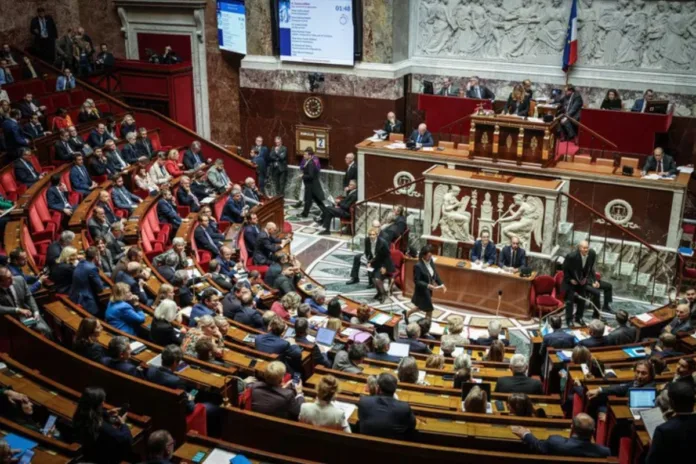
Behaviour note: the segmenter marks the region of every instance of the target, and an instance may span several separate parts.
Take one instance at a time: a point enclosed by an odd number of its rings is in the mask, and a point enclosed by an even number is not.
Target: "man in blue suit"
[[[243,200],[241,191],[237,190],[233,190],[223,209],[220,220],[239,224],[243,223],[245,210],[246,206]]]
[[[48,208],[62,213],[67,216],[71,216],[74,209],[73,205],[69,202],[67,188],[62,182],[61,176],[58,174],[51,175],[51,187],[47,190],[46,197]]]
[[[18,122],[22,116],[20,111],[16,109],[12,109],[9,114],[9,118],[2,123],[5,145],[8,152],[12,157],[18,157],[20,149],[25,148],[29,148],[30,144],[29,140],[26,138],[21,129]]]
[[[652,89],[647,89],[644,93],[643,98],[637,99],[631,109],[632,112],[645,112],[646,107],[648,102],[654,99],[654,93]]]
[[[91,132],[88,138],[87,143],[93,148],[103,148],[107,140],[112,140],[111,136],[106,132],[106,127],[103,123],[99,123],[96,129]]]
[[[475,242],[471,252],[471,260],[475,262],[483,262],[484,264],[491,265],[495,263],[496,257],[496,248],[494,243],[490,239],[490,231],[484,230],[481,234],[481,238]]]
[[[201,145],[199,141],[194,141],[191,145],[189,150],[184,153],[183,163],[187,171],[188,170],[193,170],[198,168],[212,161],[210,158],[206,160],[201,152]]]
[[[516,272],[519,268],[527,265],[526,253],[524,249],[520,248],[519,239],[517,236],[512,237],[510,245],[503,247],[500,258],[500,266],[506,268],[513,268]]]
[[[651,446],[646,459],[646,464],[658,464],[683,461],[685,457],[693,456],[694,445],[693,440],[696,435],[696,416],[693,412],[694,406],[694,389],[688,382],[679,381],[668,384],[667,389],[670,407],[675,414],[668,420],[656,428],[652,438]]]
[[[573,418],[573,435],[569,438],[564,437],[557,435],[552,435],[546,440],[540,440],[535,437],[528,428],[517,426],[511,426],[512,432],[528,445],[533,452],[541,454],[561,456],[582,457],[594,458],[609,457],[611,454],[610,448],[604,446],[598,445],[592,442],[595,428],[595,422],[590,416],[584,413],[580,413]]]
[[[108,356],[102,358],[102,364],[107,367],[126,374],[131,375],[140,379],[144,378],[143,372],[135,364],[130,361],[131,354],[130,341],[126,336],[115,336],[110,341],[108,347]]]
[[[434,147],[434,141],[431,133],[427,129],[426,123],[422,123],[418,125],[418,129],[413,131],[409,139],[410,141],[415,143],[417,148],[426,147]]]
[[[138,297],[139,302],[148,306],[152,305],[153,300],[148,297],[141,284],[140,276],[142,272],[142,267],[140,263],[136,262],[129,262],[126,267],[126,271],[119,272],[115,279],[115,283],[124,283],[129,286],[132,294]]]
[[[98,184],[92,180],[84,164],[84,158],[81,153],[76,154],[74,164],[70,171],[70,175],[69,176],[72,189],[85,196],[89,195],[92,190],[98,186]]]
[[[58,76],[56,83],[56,92],[60,92],[70,90],[75,88],[76,84],[74,76],[69,68],[65,68],[62,75]]]
[[[182,224],[182,219],[179,215],[175,206],[172,194],[170,190],[163,190],[162,197],[159,201],[157,207],[158,220],[162,223],[168,223],[173,225],[176,230]]]
[[[203,292],[198,303],[193,306],[189,319],[189,327],[196,327],[198,319],[203,316],[208,315],[213,317],[219,314],[222,314],[222,304],[221,306],[219,295],[216,289],[212,288],[206,288]]]
[[[83,307],[91,314],[95,316],[100,315],[99,300],[98,296],[104,289],[104,284],[99,275],[99,269],[97,264],[99,257],[99,252],[96,247],[92,246],[85,251],[85,260],[80,261],[73,272],[73,277],[72,286],[70,292],[70,299]]]
[[[20,157],[13,162],[15,177],[16,181],[28,187],[30,187],[40,179],[45,176],[45,173],[39,173],[34,167],[31,161],[32,153],[28,148],[23,148]]]
[[[244,243],[248,252],[248,253],[252,254],[255,248],[258,237],[261,233],[261,230],[258,225],[258,217],[256,213],[251,213],[248,224],[244,228]]]
[[[210,252],[214,258],[219,256],[222,243],[214,239],[210,234],[208,230],[210,219],[208,216],[199,216],[199,223],[194,232],[194,237],[196,244],[199,249],[205,250]]]
[[[138,204],[142,202],[142,199],[129,191],[125,186],[123,177],[119,174],[113,178],[114,184],[112,189],[111,196],[113,202],[116,208],[122,209],[132,213]]]
[[[269,324],[268,333],[257,335],[255,339],[255,349],[265,353],[278,354],[278,361],[284,362],[291,372],[301,372],[302,368],[301,361],[302,350],[297,344],[290,344],[290,342],[282,338],[282,334],[286,331],[286,324],[280,317],[274,317]]]

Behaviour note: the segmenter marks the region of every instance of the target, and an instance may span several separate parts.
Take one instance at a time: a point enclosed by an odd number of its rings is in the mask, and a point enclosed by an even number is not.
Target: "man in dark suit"
[[[484,230],[481,234],[481,238],[476,241],[471,251],[471,261],[482,263],[488,265],[493,265],[496,260],[496,248],[494,243],[490,239],[490,233],[488,230]]]
[[[139,136],[136,145],[137,150],[139,156],[143,156],[150,160],[152,159],[155,154],[155,150],[153,146],[152,142],[148,135],[147,128],[143,127],[138,128]]]
[[[198,248],[210,252],[213,257],[216,257],[220,255],[220,248],[223,244],[221,242],[214,239],[213,238],[208,231],[210,220],[209,216],[201,216],[199,219],[199,223],[194,232],[194,238]]]
[[[376,437],[401,440],[411,440],[416,433],[416,419],[409,404],[394,398],[398,383],[397,379],[392,373],[380,373],[377,381],[378,389],[375,396],[362,396],[358,403],[359,430],[361,434]]]
[[[527,376],[528,364],[526,357],[521,354],[515,354],[510,361],[510,369],[514,375],[499,378],[496,384],[495,392],[506,393],[525,393],[529,395],[543,395],[543,385],[539,380],[531,378]]]
[[[558,315],[553,315],[549,317],[549,324],[553,332],[544,335],[541,347],[541,354],[545,357],[548,346],[557,349],[572,349],[575,345],[575,339],[573,334],[566,332],[562,330],[562,318]]]
[[[606,345],[620,345],[629,344],[635,342],[637,337],[637,328],[628,325],[629,315],[625,310],[619,310],[616,314],[616,321],[618,325],[614,330],[607,335],[606,340]]]
[[[172,224],[173,228],[177,230],[183,221],[177,211],[172,194],[170,190],[165,190],[162,192],[162,196],[157,205],[157,213],[159,222],[163,223]]]
[[[407,338],[398,340],[399,343],[404,343],[409,344],[410,348],[410,353],[430,354],[432,353],[429,347],[424,343],[418,340],[420,336],[421,332],[420,326],[416,322],[412,322],[407,325],[406,330]]]
[[[605,324],[601,320],[597,319],[593,319],[588,326],[589,332],[589,337],[580,341],[578,345],[587,347],[591,349],[592,348],[606,346],[607,342],[604,334],[605,328]]]
[[[452,80],[448,77],[446,77],[443,82],[443,85],[437,93],[437,95],[444,96],[459,96],[460,89],[452,84]]]
[[[640,360],[635,363],[634,370],[634,381],[588,390],[587,397],[590,401],[599,398],[605,400],[609,396],[627,397],[631,388],[651,388],[657,386],[654,380],[655,374],[653,366],[648,360]]]
[[[106,131],[106,127],[103,123],[99,123],[96,128],[92,130],[88,138],[87,142],[93,149],[98,148],[103,148],[107,141],[112,139],[110,135]]]
[[[358,173],[357,168],[357,164],[355,161],[355,156],[352,152],[345,155],[345,162],[347,166],[346,172],[343,179],[343,184],[344,192],[348,193],[349,189],[350,180],[354,180],[357,187],[357,179]]]
[[[282,137],[276,136],[274,140],[275,145],[271,149],[268,154],[268,161],[270,165],[270,170],[271,176],[275,185],[275,195],[284,195],[287,181],[288,160],[287,155],[287,148],[282,143]]]
[[[258,235],[253,254],[253,261],[255,265],[268,265],[277,259],[275,253],[284,247],[287,242],[276,237],[277,227],[273,222],[268,222],[265,227],[264,231]]]
[[[37,16],[31,19],[30,28],[30,32],[34,38],[34,47],[36,54],[42,57],[47,63],[53,63],[55,58],[55,41],[58,35],[56,25],[53,19],[50,15],[46,15],[44,8],[37,8]]]
[[[337,217],[340,218],[351,218],[351,209],[357,200],[357,185],[355,180],[351,180],[347,187],[346,194],[340,201],[336,201],[335,206],[324,208],[320,217],[315,218],[315,222],[320,223],[323,229],[318,235],[330,235],[331,233],[330,229],[332,220]]]
[[[51,132],[45,131],[37,115],[32,115],[29,122],[23,127],[23,131],[26,136],[33,140],[49,135],[51,135]]]
[[[21,129],[18,122],[22,116],[20,111],[16,109],[12,109],[9,114],[9,118],[5,119],[2,124],[5,146],[9,154],[13,157],[20,157],[20,150],[29,150],[30,142]]]
[[[517,271],[520,267],[527,266],[527,261],[525,249],[520,248],[519,237],[513,236],[510,241],[510,245],[503,247],[500,257],[500,266],[504,268],[511,268]]]
[[[9,268],[2,266],[0,269],[0,315],[10,315],[22,321],[34,319],[33,329],[41,333],[48,338],[52,338],[52,331],[40,314],[39,309],[23,276],[13,276]]]
[[[224,206],[220,220],[231,222],[235,224],[241,224],[244,220],[244,215],[247,208],[245,204],[240,190],[233,190]]]
[[[63,182],[59,174],[54,174],[51,178],[51,186],[47,191],[46,198],[49,209],[63,213],[67,217],[72,215],[74,209],[73,205],[69,202],[67,188]]]
[[[299,416],[301,406],[304,401],[304,396],[302,392],[302,383],[300,380],[297,384],[293,384],[292,380],[283,383],[283,379],[286,373],[286,367],[282,362],[274,361],[267,364],[263,377],[264,381],[254,383],[249,386],[251,390],[251,410],[259,413],[290,420],[297,420]],[[262,336],[257,336],[257,339]]]
[[[22,149],[20,157],[13,162],[15,177],[16,181],[28,187],[30,187],[40,179],[45,176],[45,173],[39,173],[32,164],[32,152],[27,147],[26,149]]]
[[[244,239],[244,243],[246,247],[248,253],[253,253],[255,248],[258,237],[261,233],[261,230],[258,225],[258,217],[256,213],[252,213],[249,215],[248,224],[244,228],[243,233]]]
[[[672,157],[664,154],[664,150],[660,147],[654,148],[653,156],[648,157],[643,168],[643,175],[645,175],[649,172],[653,172],[664,177],[669,176],[673,176],[677,174],[677,165]]]
[[[694,389],[685,382],[670,383],[667,389],[670,407],[675,414],[674,416],[656,428],[652,438],[651,446],[646,459],[646,464],[659,464],[683,461],[686,457],[694,455],[694,438],[696,434],[696,416],[693,412],[694,406]]]
[[[268,333],[257,335],[255,339],[255,349],[265,353],[272,353],[278,355],[278,360],[284,363],[291,372],[301,372],[302,369],[301,362],[302,349],[297,345],[293,344],[282,338],[282,334],[286,331],[286,325],[284,321],[278,317],[274,317],[269,324],[268,329]],[[246,295],[242,295],[242,304],[245,304],[244,299]]]
[[[561,127],[561,136],[568,140],[574,139],[577,134],[575,124],[569,118],[579,121],[583,104],[583,100],[580,94],[578,93],[573,85],[568,84],[566,87],[565,94],[560,103],[559,114],[562,115],[560,127]]]
[[[383,130],[389,134],[393,133],[402,134],[404,133],[404,130],[402,122],[396,119],[395,113],[390,111],[387,116],[384,126]]]
[[[110,341],[108,347],[107,356],[101,360],[102,364],[111,369],[136,377],[140,379],[144,379],[144,375],[143,371],[130,361],[131,354],[130,341],[126,336],[114,336]]]
[[[325,197],[320,180],[320,171],[317,165],[318,161],[314,155],[314,151],[312,147],[307,147],[303,155],[303,160],[301,164],[302,175],[302,179],[304,187],[304,207],[300,217],[308,218],[313,200],[317,205],[322,211],[325,209],[324,202]]]
[[[519,426],[512,426],[512,432],[519,437],[528,445],[533,452],[543,454],[561,456],[596,458],[607,457],[611,456],[611,452],[609,448],[604,446],[598,445],[592,442],[595,429],[595,424],[593,418],[584,413],[580,413],[573,418],[573,433],[570,438],[566,438],[559,435],[552,435],[546,440],[539,440],[527,428]]]
[[[589,247],[588,241],[581,241],[576,250],[566,255],[563,265],[563,287],[566,292],[565,302],[566,306],[566,322],[569,327],[573,319],[573,306],[576,294],[584,298],[586,293],[589,293],[594,304],[599,307],[600,292],[604,293],[603,311],[611,312],[609,305],[612,301],[612,287],[610,283],[597,281],[594,268],[596,260],[596,252]],[[575,322],[580,325],[584,325],[583,317],[585,306],[585,299],[580,299],[577,304],[577,310],[575,316]],[[593,317],[598,318],[599,314],[594,310]]]
[[[201,145],[199,141],[194,141],[184,155],[183,162],[186,170],[193,170],[198,168],[206,164],[206,160],[201,152]],[[208,158],[207,162],[209,163],[213,160],[209,159]]]
[[[631,109],[632,112],[645,112],[647,105],[649,101],[654,100],[654,93],[652,89],[647,89],[644,93],[643,98],[637,99]]]
[[[70,135],[68,131],[62,128],[59,132],[59,140],[55,142],[54,147],[55,159],[65,162],[70,162],[74,161],[76,154],[81,152],[78,150],[74,150],[70,143]]]
[[[415,143],[417,148],[426,147],[434,147],[434,141],[431,133],[427,129],[426,123],[421,123],[416,130],[413,131],[409,139],[411,142]]]
[[[29,119],[34,115],[41,117],[43,117],[46,110],[46,105],[41,105],[39,101],[33,98],[33,94],[27,93],[24,98],[18,103],[17,107],[21,113],[22,117]]]
[[[495,96],[493,92],[487,87],[481,84],[479,77],[473,76],[467,84],[466,98],[490,100],[495,100]]]
[[[92,190],[98,186],[98,184],[92,180],[84,164],[84,156],[79,152],[75,157],[74,165],[71,168],[69,178],[73,190],[85,196],[89,195]]]

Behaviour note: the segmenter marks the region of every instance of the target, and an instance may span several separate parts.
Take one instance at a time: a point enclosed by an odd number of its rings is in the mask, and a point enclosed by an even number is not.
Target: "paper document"
[[[215,448],[208,456],[204,461],[207,464],[230,464],[231,459],[233,459],[237,454],[229,452],[218,448]]]

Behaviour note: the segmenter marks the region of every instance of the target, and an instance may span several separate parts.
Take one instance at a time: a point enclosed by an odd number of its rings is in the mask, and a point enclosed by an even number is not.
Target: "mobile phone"
[[[130,406],[130,404],[128,403],[124,403],[119,409],[118,415],[121,416],[129,412]]]
[[[31,461],[34,455],[34,451],[29,449],[26,449],[21,455],[19,459],[19,463],[17,464],[29,464]]]
[[[193,456],[192,461],[194,463],[198,463],[202,462],[203,458],[205,457],[206,453],[202,451],[199,451]]]
[[[42,434],[47,437],[51,430],[55,425],[57,418],[58,417],[54,415],[50,415],[47,420],[42,430]]]
[[[496,400],[495,403],[496,409],[500,412],[504,411],[504,405],[502,401],[500,400]]]

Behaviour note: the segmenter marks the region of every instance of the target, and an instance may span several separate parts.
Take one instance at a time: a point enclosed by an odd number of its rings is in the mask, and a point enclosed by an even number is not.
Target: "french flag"
[[[568,28],[563,58],[563,71],[567,72],[572,65],[576,63],[578,56],[577,22],[577,0],[573,0],[569,19]]]

